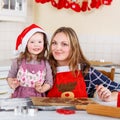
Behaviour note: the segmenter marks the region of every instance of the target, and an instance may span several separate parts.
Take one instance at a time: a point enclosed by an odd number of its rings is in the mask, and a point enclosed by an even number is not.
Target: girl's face
[[[57,60],[58,65],[68,65],[68,60],[70,53],[70,49],[71,51],[70,46],[70,41],[68,37],[62,32],[58,33],[54,36],[54,37],[52,41],[51,47],[51,51],[55,60]]]
[[[29,52],[32,56],[36,56],[40,53],[41,53],[44,48],[44,35],[41,33],[35,33],[29,40],[27,44],[27,47]]]

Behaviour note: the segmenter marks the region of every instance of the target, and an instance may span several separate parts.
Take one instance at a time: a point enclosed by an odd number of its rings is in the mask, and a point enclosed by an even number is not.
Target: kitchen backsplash
[[[114,35],[79,35],[79,40],[81,44],[82,50],[83,48],[83,51],[88,59],[91,60],[97,60],[106,61],[110,61],[116,64],[120,64],[120,36],[116,35],[112,36]]]
[[[97,60],[112,61],[113,63],[120,64],[120,46],[120,36],[114,36],[106,35],[102,36],[98,35],[99,36],[91,35],[80,35],[79,33],[79,38],[80,44],[85,55],[89,60]],[[21,31],[21,29],[27,24],[25,23],[18,23],[0,22],[0,41],[0,60],[2,60],[9,59],[14,57],[13,53],[15,48],[15,42],[18,35]]]

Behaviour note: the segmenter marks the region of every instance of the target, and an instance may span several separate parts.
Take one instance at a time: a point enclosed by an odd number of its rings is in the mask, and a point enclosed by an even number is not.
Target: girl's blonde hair
[[[49,61],[51,65],[53,72],[54,77],[57,71],[56,72],[57,62],[54,58],[51,50],[51,48],[52,42],[54,38],[56,35],[57,34],[62,32],[63,33],[68,37],[70,41],[71,51],[70,56],[68,62],[70,70],[74,73],[75,73],[75,71],[79,69],[78,64],[80,64],[82,69],[81,69],[84,76],[85,74],[88,70],[90,66],[90,64],[88,60],[87,60],[83,54],[83,53],[80,46],[78,38],[76,33],[72,28],[68,27],[61,27],[57,29],[54,33],[51,39],[50,47],[48,57],[49,55]],[[85,68],[82,67],[85,66]]]
[[[48,52],[48,44],[47,35],[46,37],[45,33],[41,33],[43,34],[44,44],[44,48],[42,52],[38,54],[37,59],[37,61],[45,60],[47,58]],[[24,59],[26,59],[28,62],[32,60],[32,56],[31,55],[28,51],[28,49],[26,46],[25,52],[21,52],[18,58],[18,62]],[[33,35],[37,33],[40,33],[38,32],[34,33]]]

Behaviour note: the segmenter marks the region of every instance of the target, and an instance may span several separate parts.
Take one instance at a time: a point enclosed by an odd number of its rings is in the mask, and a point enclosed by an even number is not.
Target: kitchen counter
[[[110,67],[114,67],[115,68],[115,72],[116,74],[120,74],[120,65],[118,64],[113,64],[113,63],[108,61],[108,62],[103,61],[105,62],[97,61],[90,61],[91,65],[95,67],[97,69],[101,69],[99,70],[104,69],[102,70],[106,69],[104,70],[108,71],[112,68]]]
[[[16,111],[0,111],[0,116],[2,119],[3,120],[28,120],[34,119],[35,120],[60,120],[64,119],[65,120],[97,120],[95,119],[100,120],[107,120],[105,119],[114,120],[120,120],[117,118],[107,117],[103,116],[88,114],[86,111],[78,110],[75,111],[75,114],[71,114],[69,115],[68,113],[68,115],[57,113],[56,110],[52,110],[46,111],[45,110],[41,111],[35,112],[35,114],[28,114],[24,113],[20,114],[16,114]],[[103,102],[98,100],[97,99],[98,103],[109,106],[116,106],[116,101],[114,102]]]
[[[111,66],[94,66],[95,68],[99,70],[103,70],[110,71],[110,70],[113,66],[115,68],[115,74],[120,74],[120,67],[118,66],[114,66],[115,65]]]
[[[28,115],[15,115],[14,112],[0,112],[0,116],[2,119],[3,120],[22,120],[20,119],[25,120],[32,120],[30,119],[35,120],[41,120],[39,119],[44,120],[109,120],[107,119],[112,120],[120,120],[120,119],[116,118],[108,117],[101,116],[89,114],[88,115],[86,111],[76,111],[76,113],[71,115],[58,114],[56,111],[39,111],[36,115],[32,116]]]

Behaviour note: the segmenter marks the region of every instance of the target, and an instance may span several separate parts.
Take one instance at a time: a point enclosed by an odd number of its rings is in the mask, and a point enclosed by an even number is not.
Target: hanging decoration
[[[56,8],[59,9],[65,8],[66,9],[71,9],[76,12],[84,12],[89,11],[93,9],[98,9],[102,6],[105,5],[109,6],[107,5],[111,5],[112,0],[35,0],[36,3],[40,3],[43,4],[49,2],[51,2],[51,5]]]

